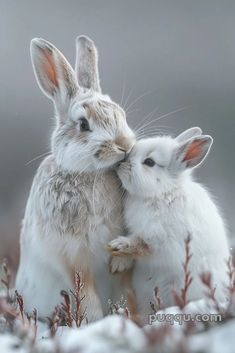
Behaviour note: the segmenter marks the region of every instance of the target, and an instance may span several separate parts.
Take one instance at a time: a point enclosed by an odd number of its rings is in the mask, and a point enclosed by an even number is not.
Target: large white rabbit
[[[112,272],[121,271],[131,266],[131,258],[135,258],[132,283],[136,296],[138,317],[144,322],[148,322],[148,316],[151,312],[150,302],[154,302],[154,290],[157,286],[164,305],[169,306],[174,305],[173,289],[179,293],[184,286],[184,279],[183,264],[185,257],[185,239],[190,235],[192,239],[190,245],[190,251],[192,257],[189,263],[189,267],[193,280],[188,292],[188,300],[201,299],[205,294],[205,290],[200,279],[200,274],[204,271],[209,271],[212,276],[213,285],[216,289],[215,296],[218,300],[224,300],[226,296],[226,287],[228,281],[226,261],[229,257],[229,249],[226,236],[226,231],[223,220],[216,206],[207,190],[200,184],[194,181],[191,174],[192,168],[197,167],[205,158],[212,144],[211,136],[201,135],[200,128],[193,128],[186,131],[176,138],[165,136],[141,140],[136,143],[126,161],[119,164],[118,173],[124,187],[128,192],[124,209],[125,224],[130,234],[126,237],[119,237],[109,243],[109,249],[114,256],[111,263]]]
[[[109,272],[108,267],[109,257],[106,250],[106,244],[122,232],[122,192],[121,184],[113,169],[116,163],[124,158],[135,142],[134,134],[127,124],[125,112],[106,95],[101,94],[97,64],[97,52],[92,40],[82,35],[76,41],[77,55],[75,72],[57,48],[44,39],[33,39],[31,43],[31,57],[35,75],[40,88],[54,102],[56,126],[51,139],[51,154],[41,164],[35,176],[27,204],[21,232],[21,248],[20,263],[16,281],[16,288],[24,297],[26,310],[38,309],[39,316],[47,316],[51,314],[55,306],[61,302],[60,290],[73,288],[74,270],[81,271],[85,282],[83,310],[86,306],[88,320],[93,321],[108,312],[108,299],[119,300],[122,289],[119,285],[119,279],[115,279]]]

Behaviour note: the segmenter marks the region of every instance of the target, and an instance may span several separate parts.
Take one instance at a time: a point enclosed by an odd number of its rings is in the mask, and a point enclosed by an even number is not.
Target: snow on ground
[[[198,322],[190,328],[187,323],[179,322],[179,318],[184,314],[189,314],[193,316],[199,313],[216,314],[213,303],[203,300],[188,304],[183,311],[177,306],[158,311],[159,315],[168,315],[168,319],[163,322],[154,321],[152,325],[147,325],[142,329],[126,317],[119,315],[111,315],[97,322],[77,328],[59,327],[53,340],[48,331],[33,344],[24,330],[17,328],[15,335],[8,333],[0,334],[0,353],[111,353],[208,353],[235,353],[235,318],[228,319],[223,322],[216,323],[205,327],[202,323]],[[174,322],[173,317],[178,319]]]
[[[235,351],[235,319],[214,327],[210,330],[199,334],[193,335],[188,339],[188,344],[190,348],[190,353],[234,353]]]
[[[3,353],[27,353],[29,352],[28,347],[24,345],[20,339],[20,338],[17,337],[7,333],[3,334],[0,334],[0,352]]]
[[[67,330],[63,336],[57,338],[61,345],[62,351],[67,353],[73,351],[77,351],[83,353],[92,353],[103,352],[101,353],[120,352],[143,352],[146,346],[146,339],[144,333],[139,327],[129,320],[117,315],[113,315],[105,318],[98,322],[89,325],[78,330]]]

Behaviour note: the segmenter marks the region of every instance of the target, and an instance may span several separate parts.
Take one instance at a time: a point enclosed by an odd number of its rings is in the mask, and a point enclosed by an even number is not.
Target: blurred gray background
[[[36,83],[31,66],[29,51],[30,40],[34,37],[42,37],[54,43],[65,55],[73,65],[75,60],[75,48],[74,41],[77,35],[85,34],[93,38],[99,50],[99,65],[103,91],[111,95],[114,100],[127,106],[133,104],[129,109],[128,119],[132,128],[154,110],[158,108],[148,121],[182,108],[180,112],[168,116],[150,125],[170,133],[178,133],[186,128],[197,125],[214,137],[215,142],[208,160],[197,173],[198,179],[205,183],[215,196],[227,220],[231,233],[235,227],[234,206],[235,191],[234,187],[235,105],[235,1],[217,0],[106,0],[34,1],[0,0],[0,80],[1,84],[0,107],[0,256],[10,254],[16,263],[20,223],[33,176],[42,158],[28,163],[36,157],[48,151],[50,134],[53,127],[53,110],[51,102],[41,93]]]

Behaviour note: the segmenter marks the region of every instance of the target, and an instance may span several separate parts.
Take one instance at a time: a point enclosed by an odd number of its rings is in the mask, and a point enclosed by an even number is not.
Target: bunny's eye
[[[148,158],[144,160],[143,164],[148,165],[146,166],[152,167],[156,164],[154,160],[150,158]]]
[[[91,131],[90,128],[89,123],[86,118],[82,117],[81,119],[80,117],[80,130],[83,131]]]

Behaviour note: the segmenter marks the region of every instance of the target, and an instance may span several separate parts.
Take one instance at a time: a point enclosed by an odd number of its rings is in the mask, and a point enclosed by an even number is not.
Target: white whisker
[[[139,127],[141,127],[143,123],[147,120],[148,120],[148,118],[152,116],[159,108],[160,107],[156,107],[156,108],[144,117],[144,119],[139,122],[134,128],[135,131],[138,131]]]
[[[122,106],[125,92],[125,87],[126,85],[124,80],[122,91],[121,100],[120,102],[120,106]]]
[[[133,102],[129,104],[129,106],[125,108],[127,114],[129,111],[129,109],[141,99],[144,97],[145,97],[152,92],[147,92],[143,94],[136,98]]]
[[[122,107],[123,107],[124,110],[126,110],[126,105],[127,105],[130,98],[132,94],[133,90],[134,89],[130,90],[130,92],[127,97]]]
[[[46,156],[47,155],[51,154],[51,151],[47,151],[49,152],[44,152],[44,153],[39,155],[26,163],[25,166],[27,166],[31,163],[41,158],[42,157]]]
[[[154,122],[156,122],[162,119],[167,117],[172,116],[172,115],[182,111],[186,109],[188,107],[183,107],[185,108],[181,108],[168,113],[163,115],[148,122],[139,128],[140,129],[134,130],[137,132],[141,129],[146,127],[150,125]]]

